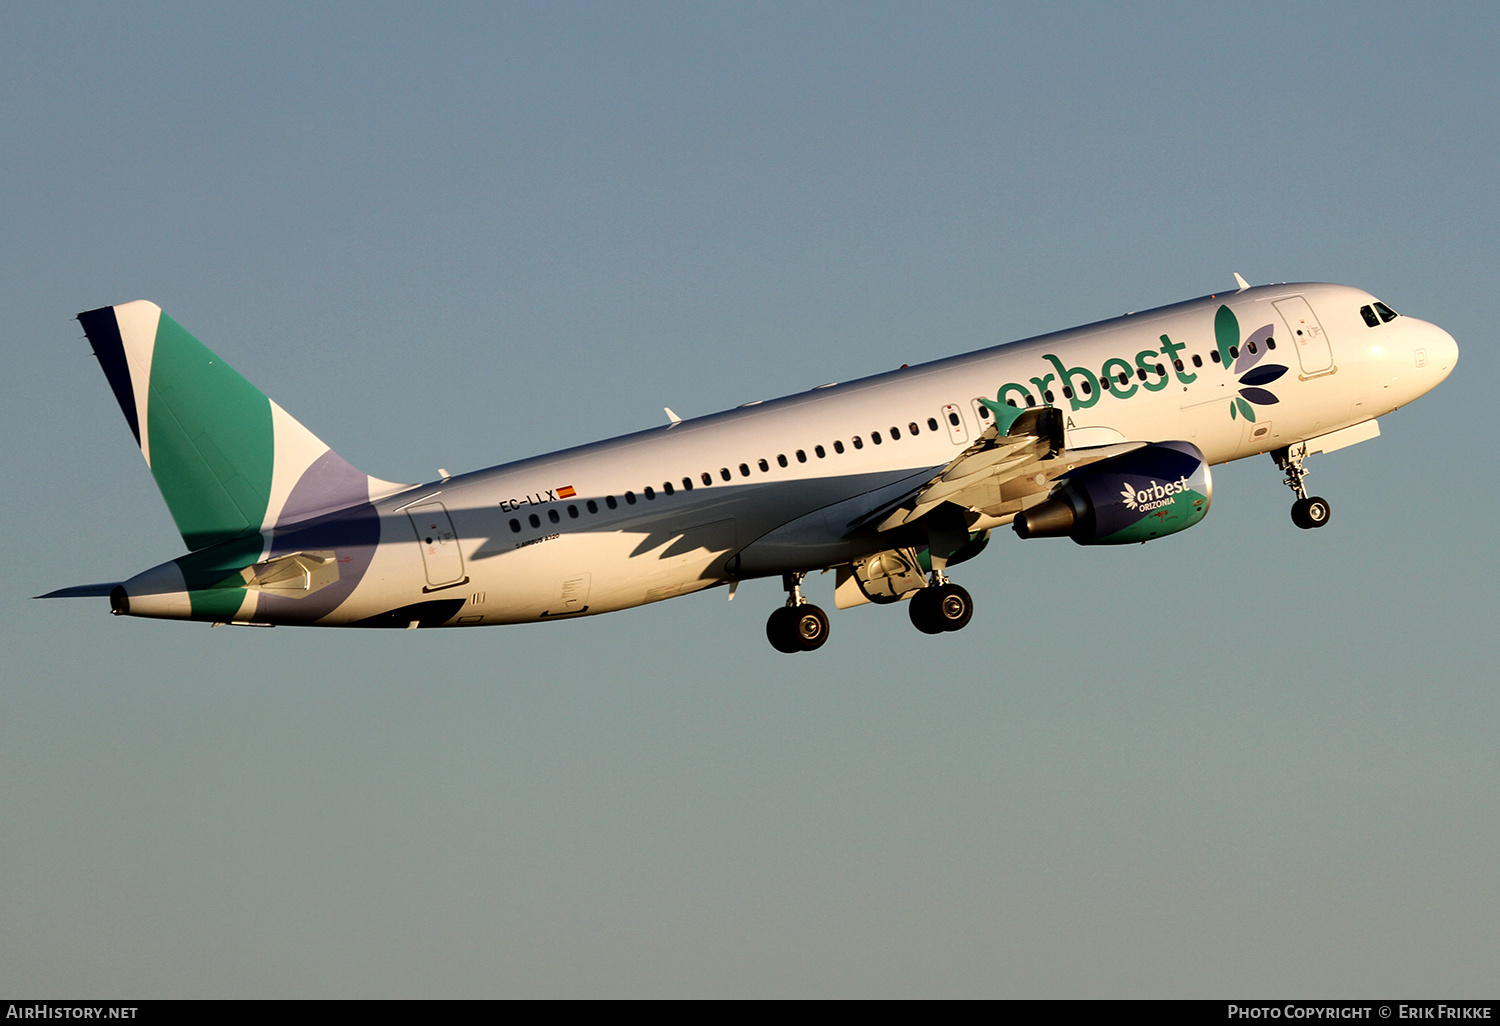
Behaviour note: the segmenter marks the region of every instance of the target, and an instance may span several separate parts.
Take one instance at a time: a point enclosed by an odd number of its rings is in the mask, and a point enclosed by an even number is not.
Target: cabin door
[[[1333,368],[1333,360],[1329,340],[1307,301],[1301,295],[1276,301],[1274,305],[1289,328],[1288,337],[1295,347],[1303,374],[1308,376],[1326,373]]]
[[[406,512],[415,530],[425,567],[427,586],[424,590],[430,591],[462,583],[465,579],[463,561],[458,538],[450,517],[442,503],[434,501],[406,508]]]

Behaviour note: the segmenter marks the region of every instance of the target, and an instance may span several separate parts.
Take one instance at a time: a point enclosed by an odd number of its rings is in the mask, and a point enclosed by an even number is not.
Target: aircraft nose
[[[1431,347],[1430,359],[1445,377],[1450,373],[1456,364],[1459,354],[1459,350],[1455,340],[1447,331],[1434,326],[1434,341]]]

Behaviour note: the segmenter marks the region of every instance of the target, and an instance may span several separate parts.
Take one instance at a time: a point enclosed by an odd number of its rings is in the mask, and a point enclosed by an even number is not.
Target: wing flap
[[[1062,448],[1062,416],[1054,407],[1020,410],[1008,407],[980,435],[977,440],[922,485],[863,519],[860,525],[878,522],[877,531],[886,532],[920,519],[947,502],[981,513],[998,514],[1002,506],[1020,497],[1005,486],[1023,477],[1035,464],[1055,456]],[[1038,491],[1045,485],[1037,482]]]

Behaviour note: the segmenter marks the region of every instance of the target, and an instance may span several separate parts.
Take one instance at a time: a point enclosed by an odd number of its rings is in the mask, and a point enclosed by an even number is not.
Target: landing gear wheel
[[[938,616],[936,589],[928,587],[915,592],[909,604],[909,614],[912,624],[921,632],[931,635],[943,633],[945,629]]]
[[[766,625],[766,631],[769,642],[777,650],[784,653],[794,653],[801,650],[801,644],[795,632],[795,610],[789,607],[780,607],[771,613]]]
[[[827,616],[819,607],[808,603],[797,606],[779,608],[772,613],[767,622],[767,637],[774,648],[784,653],[815,650],[825,643],[829,634],[829,622]]]
[[[1325,498],[1316,496],[1300,499],[1292,506],[1291,517],[1296,526],[1303,529],[1312,529],[1326,525],[1331,517],[1331,507]]]
[[[954,584],[946,584],[937,589],[937,609],[944,631],[958,631],[968,625],[973,616],[973,602],[969,593],[963,588]]]
[[[794,626],[801,650],[812,651],[821,647],[827,640],[829,633],[829,622],[827,616],[818,606],[805,604],[794,608]]]
[[[933,635],[963,629],[970,621],[973,614],[973,603],[970,594],[961,587],[950,583],[934,587],[923,588],[914,595],[910,603],[909,614],[913,625],[922,632]]]

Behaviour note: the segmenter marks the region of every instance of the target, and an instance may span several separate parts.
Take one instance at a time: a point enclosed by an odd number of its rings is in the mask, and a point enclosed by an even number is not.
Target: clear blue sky
[[[872,996],[1493,996],[1500,966],[1500,766],[1492,381],[1499,151],[1495,5],[247,4],[8,4],[0,12],[0,296],[7,560],[0,596],[0,991],[43,996],[867,995]],[[401,481],[479,467],[691,415],[1229,288],[1235,270],[1253,281],[1321,279],[1357,285],[1454,333],[1464,356],[1440,390],[1385,420],[1382,438],[1309,464],[1334,521],[1302,533],[1268,457],[1219,469],[1210,517],[1186,535],[1114,552],[1002,536],[957,575],[979,605],[968,631],[934,639],[912,631],[901,608],[842,611],[818,654],[781,657],[763,639],[775,581],[568,624],[442,632],[255,631],[111,618],[103,601],[30,602],[53,587],[121,578],[179,553],[180,541],[72,315],[112,302],[152,298],[363,470]]]

